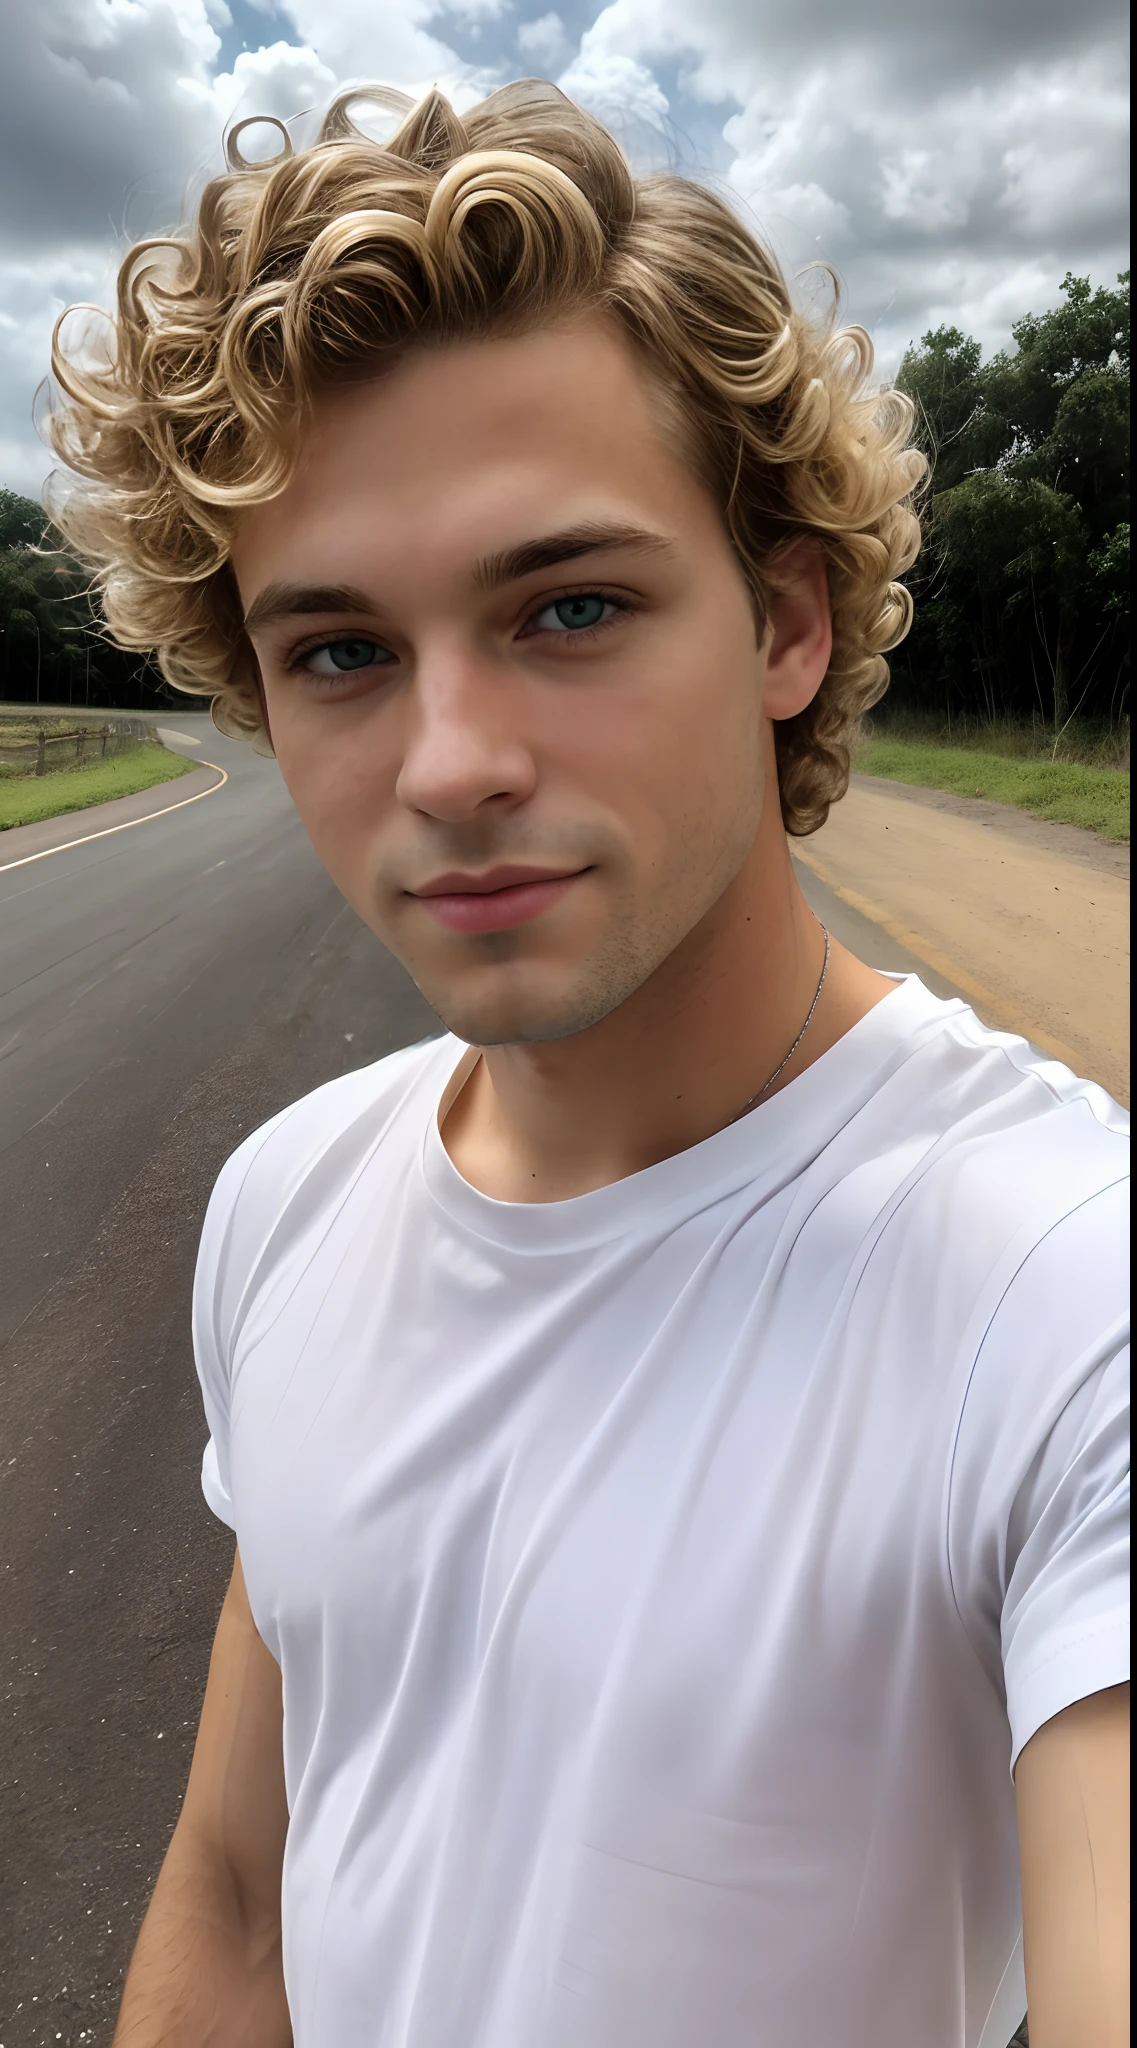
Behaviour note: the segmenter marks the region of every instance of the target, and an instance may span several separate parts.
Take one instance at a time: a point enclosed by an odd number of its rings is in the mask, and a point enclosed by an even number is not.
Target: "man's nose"
[[[474,650],[453,645],[419,657],[409,704],[407,734],[395,792],[406,807],[452,824],[468,821],[486,804],[516,806],[533,794],[537,777],[535,758],[522,727],[526,684]]]

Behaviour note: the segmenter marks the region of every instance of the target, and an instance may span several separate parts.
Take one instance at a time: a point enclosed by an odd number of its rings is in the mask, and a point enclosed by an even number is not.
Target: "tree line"
[[[1058,731],[1074,716],[1116,725],[1129,716],[1129,272],[1114,287],[1091,290],[1089,278],[1066,275],[1055,310],[1025,315],[1013,325],[1014,347],[983,361],[980,344],[953,325],[930,331],[904,357],[897,382],[916,401],[920,436],[933,468],[924,510],[925,545],[908,579],[916,604],[914,631],[893,658],[894,701],[953,720],[1040,720]]]
[[[1112,288],[1091,289],[1089,279],[1067,275],[1055,310],[1023,316],[1012,328],[1014,346],[984,362],[980,344],[953,325],[930,331],[904,357],[897,382],[916,402],[919,434],[933,467],[924,508],[926,544],[908,579],[917,605],[914,631],[893,657],[894,702],[945,718],[1040,720],[1059,731],[1074,716],[1118,725],[1129,713],[1129,272]],[[156,708],[171,700],[156,668],[109,645],[86,593],[86,579],[31,499],[0,489],[0,692],[11,701]]]
[[[88,574],[68,552],[38,503],[9,489],[0,489],[0,699],[22,703],[85,708],[157,708],[172,700],[155,666],[115,647],[102,632],[98,613],[88,594]]]

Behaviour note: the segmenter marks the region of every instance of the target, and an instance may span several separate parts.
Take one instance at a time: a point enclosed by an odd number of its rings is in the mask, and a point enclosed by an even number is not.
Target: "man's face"
[[[671,446],[652,393],[623,338],[601,322],[416,354],[385,378],[334,393],[318,407],[299,473],[284,494],[244,517],[233,556],[281,770],[317,852],[350,904],[405,965],[446,1025],[475,1045],[560,1038],[595,1024],[634,993],[693,931],[736,876],[754,843],[765,793],[764,663],[750,596],[713,500]]]

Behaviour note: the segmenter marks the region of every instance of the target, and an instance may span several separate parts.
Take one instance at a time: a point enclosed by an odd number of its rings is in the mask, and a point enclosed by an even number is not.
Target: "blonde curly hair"
[[[381,372],[416,346],[528,331],[554,319],[595,310],[619,321],[668,402],[695,468],[716,496],[763,622],[781,556],[805,536],[826,558],[834,631],[832,662],[812,704],[775,727],[781,807],[790,834],[815,831],[846,787],[857,722],[888,686],[885,654],[908,630],[912,600],[895,578],[914,560],[920,536],[911,498],[925,465],[910,443],[912,407],[898,392],[872,390],[869,337],[798,310],[775,262],[715,194],[673,174],[636,180],[610,133],[553,87],[531,80],[499,90],[461,118],[436,90],[418,104],[378,86],[343,94],[330,106],[315,145],[295,154],[281,122],[282,150],[268,162],[246,162],[239,145],[244,120],[228,136],[228,173],[208,184],[188,233],[139,243],[121,265],[111,344],[80,362],[55,331],[52,362],[61,396],[50,420],[53,445],[79,483],[61,495],[56,520],[96,578],[109,631],[123,647],[155,652],[171,685],[210,697],[221,730],[254,739],[264,734],[258,678],[228,558],[241,509],[277,495],[290,479],[313,398],[336,381]],[[385,145],[370,139],[349,117],[362,99],[404,115]]]

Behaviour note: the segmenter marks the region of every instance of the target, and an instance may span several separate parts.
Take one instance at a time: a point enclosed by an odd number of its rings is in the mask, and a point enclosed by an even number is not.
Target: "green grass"
[[[0,831],[78,811],[154,786],[188,773],[195,764],[159,745],[140,743],[137,747],[110,760],[88,767],[56,772],[39,778],[27,775],[0,781]]]
[[[994,716],[957,715],[948,722],[943,715],[909,706],[889,696],[866,723],[865,738],[899,740],[1027,760],[1055,760],[1101,769],[1130,770],[1130,720],[1126,717],[1114,722],[1073,718],[1056,735],[1048,721]]]
[[[1040,818],[1085,827],[1114,842],[1129,842],[1130,775],[1127,769],[1094,767],[1078,761],[1053,760],[1040,753],[1024,757],[971,745],[955,745],[900,736],[879,730],[869,734],[858,748],[854,764],[857,772],[971,797],[977,796],[1021,808]]]
[[[2,710],[0,714],[0,741],[19,741],[33,739],[41,729],[50,735],[76,729],[74,724],[69,726],[63,718],[40,716],[33,718]]]

